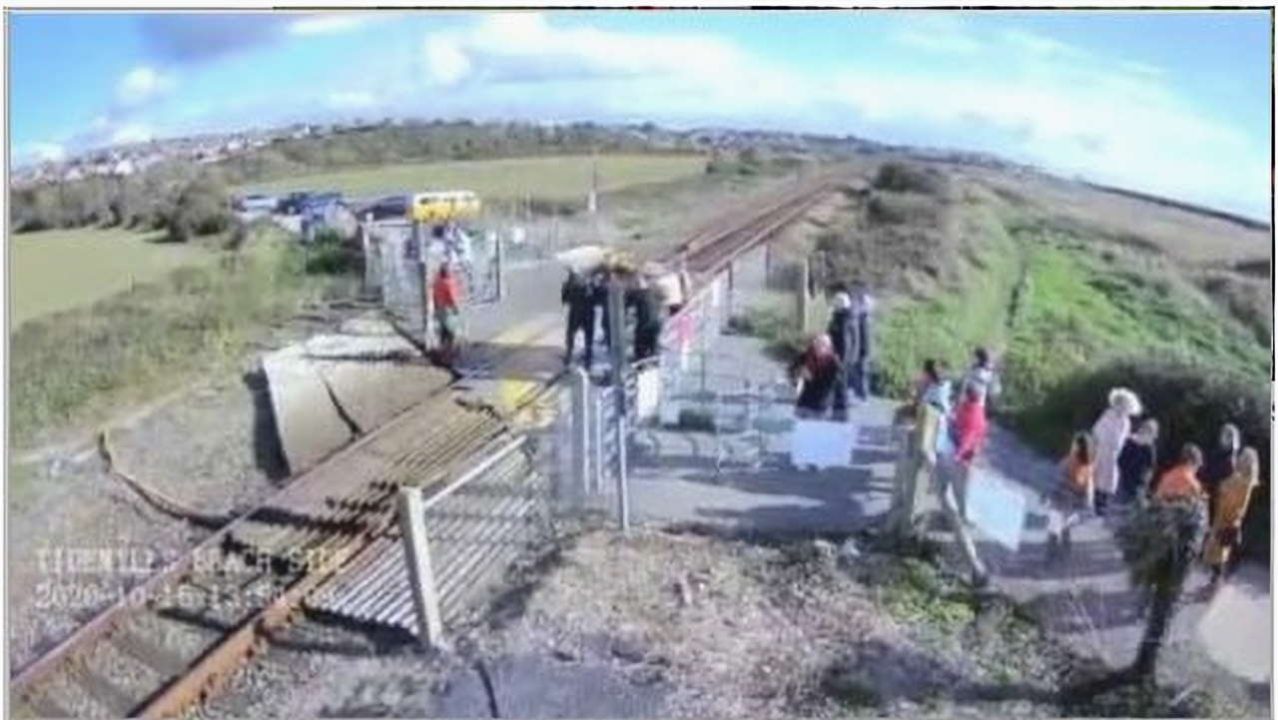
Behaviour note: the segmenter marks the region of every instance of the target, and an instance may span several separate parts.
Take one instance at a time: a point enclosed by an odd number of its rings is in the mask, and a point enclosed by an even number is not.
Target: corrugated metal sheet
[[[512,453],[426,510],[426,524],[431,562],[444,623],[456,622],[492,582],[501,578],[510,564],[549,528],[548,482],[534,467],[530,457],[522,449]],[[336,615],[355,621],[400,628],[416,634],[417,626],[403,546],[396,531],[377,539],[364,564],[342,570],[306,600],[307,608]]]

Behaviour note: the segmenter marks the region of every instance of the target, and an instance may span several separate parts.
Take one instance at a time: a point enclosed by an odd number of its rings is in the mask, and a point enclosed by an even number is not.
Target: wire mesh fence
[[[475,306],[493,303],[499,299],[502,252],[498,231],[422,227],[416,230],[409,221],[383,221],[364,224],[365,291],[381,298],[384,306],[394,319],[407,327],[424,328],[430,277],[447,260],[460,278],[463,306]]]

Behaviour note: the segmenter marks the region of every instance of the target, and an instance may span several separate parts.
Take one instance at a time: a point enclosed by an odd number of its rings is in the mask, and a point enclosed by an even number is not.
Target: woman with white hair
[[[1125,388],[1115,388],[1109,392],[1107,408],[1093,426],[1092,433],[1095,444],[1095,480],[1094,503],[1096,514],[1105,515],[1109,500],[1116,491],[1119,481],[1119,455],[1131,432],[1131,418],[1142,414],[1141,402],[1134,392]]]

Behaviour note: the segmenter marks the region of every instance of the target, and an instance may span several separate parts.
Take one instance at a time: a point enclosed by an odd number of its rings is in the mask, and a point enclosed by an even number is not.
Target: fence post
[[[589,377],[582,368],[574,368],[570,373],[572,413],[572,475],[575,486],[585,494],[589,491],[590,416],[589,392],[590,388]]]
[[[415,219],[412,224],[412,242],[416,245],[418,256],[418,273],[420,280],[421,294],[423,345],[428,348],[434,347],[434,316],[433,297],[430,289],[427,247],[423,223]]]
[[[592,387],[591,399],[592,398],[589,420],[592,433],[592,464],[593,472],[592,489],[596,494],[602,491],[605,478],[603,413],[603,397],[600,390]]]
[[[616,396],[616,428],[618,464],[617,473],[618,507],[619,522],[623,533],[629,531],[629,513],[627,485],[626,450],[626,404],[625,381],[628,369],[627,365],[626,328],[623,291],[620,283],[615,277],[609,285],[608,305],[612,359],[612,389]]]
[[[495,280],[495,295],[497,301],[501,301],[505,293],[504,270],[504,245],[500,233],[495,235],[494,244]]]
[[[811,263],[809,257],[805,257],[800,264],[800,276],[797,291],[797,308],[798,322],[801,332],[806,333],[807,331],[810,311],[809,307],[810,301],[809,288],[811,273]]]
[[[365,214],[364,219],[359,225],[359,233],[361,241],[364,261],[363,293],[366,295],[370,294],[374,285],[372,278],[374,267],[371,249],[370,230],[373,216],[371,212]]]
[[[415,610],[421,642],[434,647],[443,647],[442,621],[426,535],[423,503],[420,487],[402,487],[399,492],[399,521]]]

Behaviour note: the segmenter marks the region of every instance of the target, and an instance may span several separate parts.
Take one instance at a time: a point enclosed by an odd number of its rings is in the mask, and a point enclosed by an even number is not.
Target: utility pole
[[[629,511],[627,469],[626,394],[625,380],[628,373],[627,362],[626,331],[623,288],[619,279],[614,276],[609,283],[607,308],[610,326],[610,347],[612,358],[612,388],[616,398],[616,433],[618,458],[617,475],[618,515],[620,526],[623,534],[629,531]]]
[[[599,176],[598,173],[598,159],[597,150],[592,150],[592,169],[591,186],[588,195],[588,213],[592,215],[596,214],[597,210],[597,197]]]

